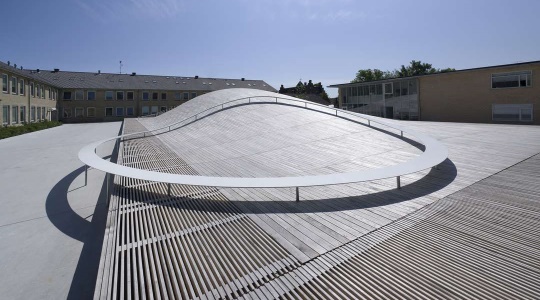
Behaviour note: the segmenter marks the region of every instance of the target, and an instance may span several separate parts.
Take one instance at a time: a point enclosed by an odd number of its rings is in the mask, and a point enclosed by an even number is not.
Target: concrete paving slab
[[[90,299],[93,295],[107,212],[103,186],[105,174],[96,170],[88,170],[88,185],[84,187],[84,167],[77,158],[77,153],[81,147],[93,141],[118,134],[122,122],[113,123],[81,124],[68,124],[58,127],[11,138],[0,141],[0,206],[0,294],[3,299]],[[98,150],[102,157],[110,156],[114,150],[112,144]]]

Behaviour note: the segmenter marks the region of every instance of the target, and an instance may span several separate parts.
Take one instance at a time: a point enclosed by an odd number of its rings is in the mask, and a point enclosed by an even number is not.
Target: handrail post
[[[335,110],[335,115],[338,116],[338,110]]]
[[[106,203],[108,207],[109,204],[109,188],[110,176],[108,172],[106,174]]]
[[[305,108],[307,108],[307,102],[305,102]]]
[[[401,137],[403,137],[403,131],[401,131]]]
[[[400,176],[398,176],[396,177],[397,181],[397,188],[400,189],[401,189],[401,187]]]
[[[299,187],[296,187],[296,201],[299,202],[300,201],[299,194]]]
[[[88,172],[88,165],[85,164],[85,186],[87,186],[87,180],[88,174],[87,176]]]
[[[370,124],[370,120],[368,120],[368,126],[372,126]]]
[[[275,100],[276,98],[276,104],[278,102],[278,98],[276,96]]]
[[[248,98],[248,103],[251,103],[251,97]]]

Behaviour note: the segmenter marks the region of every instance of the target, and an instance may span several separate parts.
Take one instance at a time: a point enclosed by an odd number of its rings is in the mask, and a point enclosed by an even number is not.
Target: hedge
[[[31,123],[20,126],[16,126],[4,127],[0,128],[0,139],[2,139],[27,133],[37,131],[62,125],[62,123],[57,121],[42,121],[44,122]]]

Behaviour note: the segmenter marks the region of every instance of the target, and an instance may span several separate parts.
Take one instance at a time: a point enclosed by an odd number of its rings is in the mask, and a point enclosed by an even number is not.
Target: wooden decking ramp
[[[395,190],[395,180],[301,189],[301,202],[294,202],[294,189],[221,189],[173,185],[170,197],[165,184],[116,177],[112,192],[95,299],[320,299],[503,298],[540,298],[540,236],[537,229],[540,218],[540,156],[540,128],[520,126],[411,122],[413,126],[442,140],[450,149],[450,158],[437,169],[402,177],[402,190]],[[418,149],[379,133],[292,108],[267,106],[258,108],[246,107],[227,111],[172,133],[120,143],[118,163],[139,168],[181,174],[226,176],[246,176],[319,174],[398,163],[418,154]],[[146,126],[133,119],[125,119],[124,133],[143,131]],[[374,140],[368,148],[350,148]]]

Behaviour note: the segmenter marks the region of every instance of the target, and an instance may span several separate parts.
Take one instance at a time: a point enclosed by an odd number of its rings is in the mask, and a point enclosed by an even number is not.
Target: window
[[[75,91],[75,100],[85,100],[83,99],[84,97],[84,92],[82,90],[79,90]]]
[[[116,116],[123,116],[124,114],[124,108],[122,107],[117,107],[116,110]]]
[[[153,92],[152,95],[152,100],[158,100],[158,92]]]
[[[161,106],[160,111],[161,112],[166,112],[167,111],[167,107],[165,106]]]
[[[527,122],[533,122],[533,104],[493,104],[492,109],[492,117],[493,121],[511,121],[518,122],[516,121]]]
[[[76,107],[75,110],[75,117],[84,117],[84,108],[80,107]]]
[[[5,94],[6,93],[8,92],[8,75],[6,74],[2,74],[2,90]]]
[[[492,74],[491,83],[493,88],[500,88],[523,87],[527,87],[531,86],[532,71],[522,71],[520,72],[502,73],[496,74]]]
[[[19,82],[19,93],[20,95],[24,95],[25,93],[25,83],[23,79],[20,79]]]
[[[158,106],[151,106],[151,114],[155,114],[158,113]]]
[[[50,101],[52,98],[52,89],[51,88],[47,88],[48,98]]]
[[[42,115],[42,109],[41,107],[37,107],[37,120],[40,120]]]
[[[31,122],[35,122],[36,118],[35,112],[36,112],[35,106],[31,106],[30,118]]]
[[[72,94],[70,91],[64,91],[63,94],[63,100],[71,100]]]
[[[134,100],[134,92],[132,91],[128,91],[127,94],[127,100],[130,101]]]
[[[113,92],[111,91],[106,91],[105,94],[105,100],[113,100]]]
[[[46,107],[42,107],[42,115],[41,119],[44,120],[46,119]]]
[[[12,76],[11,85],[11,90],[12,94],[17,94],[17,78]]]
[[[126,116],[134,116],[134,108],[132,107],[127,107],[126,110]]]
[[[66,118],[71,118],[71,108],[64,108],[63,111],[63,117]]]
[[[21,123],[25,123],[26,121],[26,108],[25,106],[21,106],[20,109],[20,119]]]
[[[18,118],[19,114],[18,110],[19,111],[17,106],[12,106],[12,120],[11,118],[12,124],[18,123]]]
[[[44,99],[45,99],[44,86],[41,86],[41,90],[40,88],[41,94],[41,98]]]
[[[38,84],[36,85],[37,97],[40,98],[41,96],[41,92],[40,85]],[[70,98],[71,100],[71,97]]]
[[[10,122],[10,110],[9,105],[3,105],[3,119],[2,124],[4,125],[8,125]]]
[[[196,96],[197,98],[197,93],[193,92],[191,94],[191,99],[195,98]]]
[[[144,116],[149,114],[149,106],[142,106],[141,115],[143,115]]]
[[[183,95],[183,99],[185,100],[189,100],[189,93],[188,92],[184,92]]]
[[[123,99],[124,101],[124,92],[122,91],[117,91],[116,94],[116,100],[122,101]]]
[[[96,92],[94,91],[88,91],[87,94],[87,100],[88,100],[92,101],[96,99]]]
[[[149,92],[143,92],[142,95],[142,100],[144,101],[148,101],[149,99]]]
[[[111,107],[106,107],[105,110],[105,115],[106,117],[111,116],[113,116],[113,108]]]
[[[88,107],[87,110],[87,117],[95,117],[95,108],[93,107]]]
[[[175,94],[175,100],[181,100],[182,99],[181,95],[182,94],[178,92],[176,93]]]
[[[161,93],[161,100],[167,100],[167,93]]]
[[[35,93],[34,84],[32,81],[30,84],[30,92],[32,97],[35,97]]]

